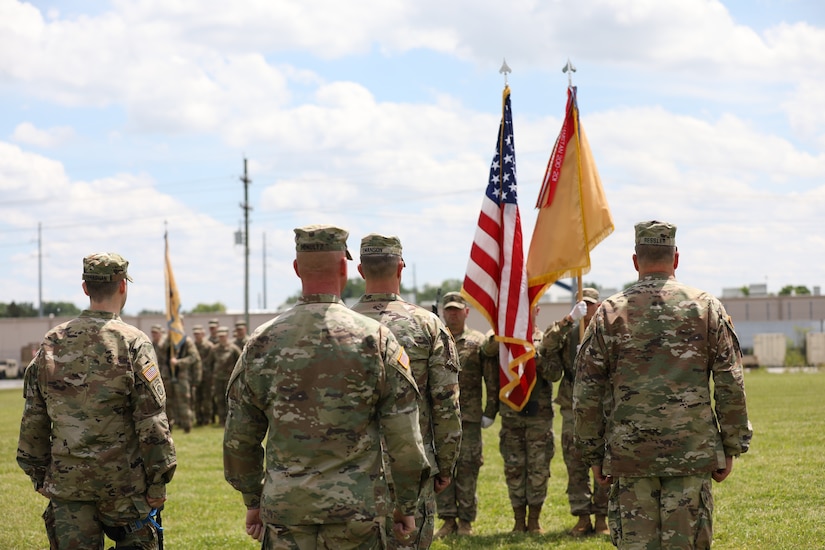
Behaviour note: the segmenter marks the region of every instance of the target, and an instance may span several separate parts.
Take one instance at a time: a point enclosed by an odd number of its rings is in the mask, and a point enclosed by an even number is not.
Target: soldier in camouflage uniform
[[[208,328],[209,332],[208,341],[214,345],[218,344],[218,336],[217,332],[220,325],[219,319],[213,318],[208,321]]]
[[[477,517],[478,500],[476,492],[479,473],[483,462],[481,431],[483,415],[491,425],[497,406],[497,395],[496,391],[497,375],[485,370],[482,360],[482,348],[486,342],[485,335],[464,325],[470,312],[467,302],[459,292],[449,292],[442,298],[442,309],[446,324],[454,339],[459,356],[460,368],[459,372],[460,406],[462,418],[462,440],[458,460],[451,484],[436,497],[438,516],[445,521],[435,536],[441,538],[451,534],[472,535],[472,523]],[[487,401],[482,415],[483,383],[486,388]]]
[[[297,548],[376,549],[384,547],[382,523],[387,513],[387,487],[382,472],[382,438],[386,446],[395,492],[395,528],[400,536],[411,536],[415,529],[414,515],[422,483],[429,477],[429,467],[419,428],[417,400],[418,393],[405,350],[385,326],[347,308],[339,296],[347,281],[346,231],[330,226],[312,226],[295,229],[297,253],[294,268],[302,283],[302,297],[294,307],[255,330],[233,373],[227,394],[229,409],[224,440],[224,464],[226,480],[244,496],[247,533],[262,542],[262,548]]]
[[[602,302],[587,330],[576,363],[576,378],[573,391],[574,437],[597,480],[610,486],[608,517],[613,543],[621,549],[654,548],[707,549],[711,546],[713,501],[710,479],[721,483],[732,471],[733,459],[748,450],[752,434],[748,419],[740,349],[731,320],[719,300],[705,292],[675,281],[679,257],[675,241],[676,226],[651,220],[636,225],[634,264],[639,274],[639,282]]]
[[[194,388],[192,406],[195,416],[197,425],[200,426],[211,424],[214,420],[213,385],[213,365],[214,359],[212,353],[213,344],[205,337],[205,333],[202,325],[195,325],[193,328],[193,335],[198,352],[201,359],[202,371],[201,382]]]
[[[569,314],[549,327],[545,332],[542,342],[543,356],[563,372],[555,401],[559,406],[562,417],[562,431],[561,440],[564,459],[568,476],[567,493],[571,514],[578,518],[576,525],[569,532],[571,536],[578,537],[594,533],[601,535],[609,534],[607,523],[607,489],[594,480],[591,486],[591,476],[589,466],[582,461],[581,453],[575,445],[573,439],[573,417],[572,402],[573,384],[575,379],[574,362],[580,336],[580,321],[586,328],[600,303],[598,289],[585,287],[582,291],[582,300],[576,304]],[[590,515],[595,515],[595,527],[591,520]]]
[[[35,490],[50,499],[44,516],[51,549],[103,548],[104,532],[122,548],[157,549],[157,531],[150,517],[151,510],[161,508],[166,498],[166,484],[171,481],[176,467],[176,455],[164,409],[165,394],[152,344],[143,332],[121,320],[119,314],[127,299],[128,262],[117,254],[93,254],[83,259],[83,289],[90,299],[90,308],[71,320],[50,330],[24,374],[24,406],[16,461],[34,483]]]
[[[191,405],[192,397],[192,385],[199,383],[202,376],[202,365],[200,356],[193,340],[185,336],[176,348],[173,344],[171,339],[167,335],[158,346],[158,357],[164,357],[160,361],[161,373],[166,390],[167,404],[166,408],[171,427],[175,429],[182,429],[186,434],[191,431],[194,415]]]
[[[220,426],[225,424],[227,414],[226,397],[226,390],[233,370],[241,354],[241,350],[228,339],[229,327],[222,326],[217,329],[218,343],[212,348],[213,384],[213,402]]]
[[[553,424],[552,384],[560,379],[562,373],[560,365],[547,361],[541,344],[542,332],[536,328],[533,335],[533,341],[537,352],[535,358],[536,381],[528,401],[520,412],[507,405],[501,406],[499,401],[495,402],[501,414],[501,425],[499,447],[504,463],[504,473],[514,517],[513,532],[543,533],[540,523],[540,516],[547,493],[548,482],[550,475],[550,463],[555,451]],[[506,353],[490,330],[482,356],[491,378],[496,381],[494,396],[500,394],[499,353]],[[532,312],[534,324],[539,310],[537,306]],[[492,424],[482,419],[482,426]]]
[[[440,319],[430,311],[402,300],[400,296],[401,274],[405,264],[402,258],[402,247],[398,237],[370,234],[361,240],[359,271],[366,281],[365,295],[351,309],[379,321],[391,330],[410,357],[410,366],[422,397],[419,403],[419,423],[430,466],[430,477],[421,492],[415,518],[418,533],[406,541],[393,537],[393,521],[389,516],[386,528],[389,550],[424,549],[431,547],[434,532],[435,494],[448,486],[458,454],[461,436],[458,377],[459,360],[453,339]]]
[[[244,320],[240,320],[235,322],[234,338],[233,342],[235,346],[242,350],[245,345],[249,339],[249,337],[247,334],[247,324]]]

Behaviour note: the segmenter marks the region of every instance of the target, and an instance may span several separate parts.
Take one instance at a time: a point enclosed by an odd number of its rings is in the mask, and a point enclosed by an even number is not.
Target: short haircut
[[[85,281],[86,290],[90,298],[95,301],[98,302],[106,300],[110,298],[116,294],[120,285],[120,281],[113,281],[99,282]]]
[[[638,262],[644,264],[657,264],[665,262],[672,262],[675,256],[676,246],[651,245],[647,244],[640,244],[635,246],[635,250]]]
[[[397,255],[393,254],[373,254],[361,257],[361,267],[365,278],[370,278],[385,279],[395,276],[401,258]]]

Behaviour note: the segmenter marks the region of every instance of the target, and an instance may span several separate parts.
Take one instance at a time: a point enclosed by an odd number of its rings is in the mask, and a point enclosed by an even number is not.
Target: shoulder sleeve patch
[[[151,383],[153,381],[159,376],[159,369],[155,363],[151,363],[145,367],[141,372],[141,373],[146,380]]]
[[[400,349],[396,358],[396,360],[406,369],[404,370],[409,370],[410,366],[410,361],[408,356],[403,346],[400,346]]]

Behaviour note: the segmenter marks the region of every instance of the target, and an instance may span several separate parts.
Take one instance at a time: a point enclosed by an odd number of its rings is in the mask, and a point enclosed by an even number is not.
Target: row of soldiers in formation
[[[24,376],[25,403],[16,458],[37,492],[50,500],[43,515],[52,548],[102,548],[104,532],[122,548],[157,548],[163,537],[158,518],[178,462],[166,412],[176,426],[192,430],[192,381],[212,380],[212,394],[194,402],[211,401],[223,426],[224,477],[244,498],[246,532],[267,548],[428,548],[434,536],[470,534],[477,512],[476,486],[482,459],[481,433],[501,414],[500,446],[516,532],[542,532],[539,521],[554,451],[552,385],[557,381],[571,512],[580,518],[571,535],[604,532],[606,506],[611,540],[620,548],[653,547],[709,549],[712,538],[712,483],[726,480],[736,457],[748,450],[753,432],[747,414],[740,351],[732,322],[717,298],[674,280],[679,258],[672,224],[654,221],[637,223],[634,262],[640,281],[600,305],[596,289],[586,289],[568,316],[535,335],[537,377],[529,400],[519,412],[499,403],[499,342],[465,326],[470,307],[460,293],[447,293],[442,302],[443,318],[401,299],[399,291],[404,262],[399,238],[372,234],[361,239],[359,271],[365,279],[365,293],[351,309],[340,299],[348,274],[347,231],[333,226],[296,227],[296,270],[303,292],[295,306],[257,328],[241,348],[228,342],[228,329],[215,326],[218,343],[202,355],[212,376],[206,375],[197,343],[204,333],[175,350],[156,333],[155,348],[143,332],[119,319],[128,294],[128,262],[116,253],[92,254],[83,260],[83,288],[90,300],[89,310],[49,331]],[[592,486],[587,464],[600,487],[610,486],[609,506],[604,491]],[[587,325],[580,351],[576,323]],[[445,524],[434,534],[435,513]],[[215,411],[208,407],[203,421],[213,421]]]
[[[606,522],[607,497],[604,488],[590,482],[588,467],[582,463],[573,443],[572,390],[573,373],[572,362],[578,340],[577,320],[583,318],[586,325],[598,303],[598,290],[586,287],[583,302],[562,320],[553,324],[543,333],[537,327],[535,335],[537,380],[530,399],[521,412],[499,404],[498,343],[491,337],[465,325],[470,308],[459,292],[446,293],[441,305],[447,328],[456,347],[463,438],[451,491],[439,497],[438,514],[445,521],[435,536],[472,535],[472,524],[477,514],[476,488],[483,459],[480,428],[490,427],[496,414],[501,413],[500,450],[505,462],[505,477],[514,513],[514,531],[541,533],[540,514],[546,496],[550,461],[554,455],[553,412],[553,382],[560,382],[556,400],[563,418],[562,440],[563,454],[569,477],[567,490],[571,513],[579,518],[570,535],[609,534]],[[208,337],[202,325],[193,325],[191,338],[186,338],[176,352],[160,323],[151,327],[151,338],[158,360],[166,392],[166,408],[171,427],[189,432],[194,425],[224,424],[226,417],[225,392],[233,369],[248,339],[247,324],[241,320],[235,323],[233,340],[229,339],[229,329],[213,319],[208,322]],[[432,360],[428,357],[431,372],[429,383],[435,393],[443,393],[443,385],[438,387]],[[415,343],[406,350],[415,356]],[[488,399],[483,403],[482,384]],[[364,304],[375,300],[371,294]]]
[[[374,345],[361,350],[362,358],[351,358],[344,344],[369,326],[363,316],[379,322],[392,336],[371,336],[388,347],[383,351],[386,379],[399,375],[389,408],[371,416],[400,415],[410,407],[409,381],[414,384],[418,428],[413,432],[401,429],[402,421],[394,420],[383,428],[384,472],[389,482],[391,507],[386,511],[385,531],[390,549],[427,549],[436,537],[471,535],[478,511],[477,483],[483,462],[482,433],[501,414],[500,448],[514,521],[512,532],[543,533],[539,520],[546,497],[554,446],[553,421],[553,383],[562,380],[559,403],[567,420],[563,431],[564,455],[571,472],[568,489],[572,514],[580,517],[571,535],[608,534],[606,492],[592,488],[588,465],[582,462],[573,444],[572,425],[573,360],[578,340],[573,324],[596,312],[598,291],[589,288],[570,314],[545,331],[533,334],[537,350],[537,379],[528,402],[519,412],[499,402],[499,344],[491,334],[486,335],[466,326],[470,306],[460,292],[448,292],[440,303],[444,319],[399,297],[403,251],[398,237],[372,234],[361,239],[359,271],[365,280],[365,294],[347,311],[335,290],[346,272],[346,230],[325,226],[296,229],[297,271],[303,282],[303,296],[293,308],[258,328],[246,345],[230,379],[227,394],[229,412],[224,434],[224,467],[227,481],[242,493],[247,509],[247,532],[300,537],[295,525],[335,523],[337,517],[374,514],[356,466],[330,468],[330,462],[305,454],[315,441],[331,453],[334,446],[329,429],[342,433],[342,442],[355,446],[366,435],[357,431],[351,418],[337,414],[343,406],[354,419],[368,407],[339,402],[344,394],[365,391],[352,381],[374,368]],[[425,458],[425,482],[418,488],[417,439]],[[265,479],[260,443],[266,437]],[[324,386],[316,400],[312,400],[316,383]],[[315,283],[318,272],[324,274],[323,285]],[[444,521],[436,532],[435,516]],[[326,488],[339,487],[335,496]]]
[[[177,350],[165,333],[163,325],[156,324],[151,327],[151,339],[158,361],[165,388],[167,416],[172,427],[188,433],[194,425],[203,426],[217,422],[221,425],[226,421],[226,403],[224,397],[231,373],[248,338],[246,321],[235,321],[234,338],[230,340],[228,327],[219,326],[219,320],[211,319],[208,323],[208,337],[202,325],[194,325],[192,329],[193,338],[184,338]]]

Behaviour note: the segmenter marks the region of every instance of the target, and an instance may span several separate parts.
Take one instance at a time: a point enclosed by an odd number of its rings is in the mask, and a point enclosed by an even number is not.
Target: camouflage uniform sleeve
[[[139,442],[140,451],[147,477],[147,497],[152,498],[164,498],[166,494],[166,484],[170,482],[176,469],[176,453],[165,411],[165,395],[154,349],[148,340],[138,341],[132,352],[132,359],[135,370],[135,385],[131,400],[133,409],[132,415]]]
[[[550,326],[544,333],[542,340],[538,348],[538,350],[544,361],[544,370],[547,374],[547,379],[553,382],[560,380],[563,375],[568,375],[572,381],[573,377],[572,366],[569,356],[569,351],[567,346],[568,336],[573,325],[572,323],[564,323],[557,321]]]
[[[190,379],[194,385],[198,385],[202,382],[203,374],[203,359],[200,354],[195,343],[188,339],[186,340],[190,342],[191,349],[193,354],[196,359],[190,370]]]
[[[482,346],[479,350],[479,360],[481,364],[482,374],[484,381],[486,401],[483,416],[493,419],[499,411],[500,371],[499,355],[497,350],[492,357],[485,354]]]
[[[714,382],[714,403],[724,450],[726,456],[737,456],[748,451],[753,432],[748,418],[740,347],[732,322],[721,304],[717,303],[711,312],[711,327],[716,336],[714,348],[709,351],[712,362],[710,366]]]
[[[458,381],[459,363],[458,354],[453,339],[439,322],[429,360],[428,390],[431,407],[432,428],[438,471],[448,475],[452,471],[458,456],[462,433],[459,400],[459,386]]]
[[[38,374],[42,364],[43,350],[42,346],[25,371],[24,377],[23,394],[25,401],[20,430],[17,454],[17,461],[19,465],[32,481],[36,490],[43,485],[47,469],[50,463],[50,432],[51,422],[47,412],[46,404],[39,387],[38,380]]]
[[[573,393],[574,429],[574,442],[581,452],[583,462],[588,465],[602,465],[605,454],[605,422],[604,399],[609,383],[607,351],[603,337],[603,326],[600,310],[591,322],[584,336],[584,341],[574,363],[575,377]]]
[[[499,358],[499,351],[500,347],[499,342],[495,340],[494,332],[491,330],[486,333],[484,343],[480,348],[480,358],[483,378],[485,386],[486,400],[483,416],[494,419],[499,411],[499,404],[500,380],[499,371],[500,367]]]
[[[269,427],[265,413],[257,403],[248,382],[247,356],[245,350],[234,368],[227,389],[227,416],[223,444],[224,475],[229,484],[242,494],[245,505],[250,508],[259,507],[265,472],[263,440]]]
[[[381,432],[384,437],[388,459],[395,490],[397,508],[403,515],[414,515],[422,482],[429,477],[429,465],[423,446],[418,417],[418,390],[410,370],[409,359],[405,351],[389,330],[381,325],[379,342],[382,348],[385,368],[383,386],[378,404],[378,415]]]

